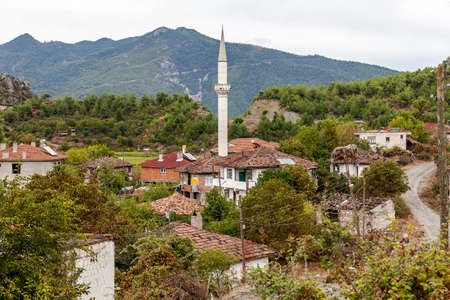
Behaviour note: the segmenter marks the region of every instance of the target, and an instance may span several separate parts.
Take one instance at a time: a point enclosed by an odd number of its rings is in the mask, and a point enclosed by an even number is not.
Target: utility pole
[[[364,175],[363,178],[363,196],[362,203],[363,207],[362,224],[362,234],[363,238],[365,237],[366,229],[366,180]]]
[[[443,249],[448,249],[448,213],[449,215],[448,206],[448,177],[447,156],[446,152],[447,144],[447,139],[445,129],[445,91],[446,87],[445,72],[445,65],[441,64],[438,68],[437,73],[437,93],[438,115],[438,146],[439,154],[438,169],[440,192],[440,235],[441,245]]]
[[[245,283],[246,281],[246,271],[245,252],[245,248],[244,229],[244,225],[242,207],[242,201],[239,197],[240,222],[240,234],[241,242],[242,262],[242,283]]]

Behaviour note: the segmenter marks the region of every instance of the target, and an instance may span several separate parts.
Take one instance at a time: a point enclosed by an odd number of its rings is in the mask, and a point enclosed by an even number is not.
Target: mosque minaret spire
[[[228,152],[228,96],[231,90],[231,86],[227,82],[227,60],[226,49],[224,40],[224,36],[223,25],[222,27],[221,38],[220,42],[218,60],[218,81],[215,86],[215,90],[218,96],[218,151],[219,156],[227,156]]]

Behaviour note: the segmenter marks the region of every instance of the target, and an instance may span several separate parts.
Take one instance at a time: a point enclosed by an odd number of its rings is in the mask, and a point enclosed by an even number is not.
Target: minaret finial
[[[224,35],[223,24],[222,27],[221,38],[220,43],[219,54],[218,61],[221,62],[221,61],[226,62],[227,60],[225,44],[224,39]]]

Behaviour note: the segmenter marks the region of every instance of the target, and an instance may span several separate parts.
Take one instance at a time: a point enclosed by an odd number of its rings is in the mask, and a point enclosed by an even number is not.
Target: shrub
[[[406,218],[411,215],[410,209],[409,208],[402,197],[395,197],[393,200],[394,205],[395,213],[396,218],[400,218],[402,219]]]

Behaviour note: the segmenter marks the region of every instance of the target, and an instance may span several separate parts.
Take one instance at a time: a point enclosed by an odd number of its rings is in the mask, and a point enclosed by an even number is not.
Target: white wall
[[[114,241],[105,241],[91,245],[90,248],[92,250],[97,254],[96,261],[92,261],[92,256],[84,251],[79,251],[76,261],[76,267],[84,269],[79,278],[78,283],[88,284],[90,288],[88,295],[84,295],[79,299],[83,300],[96,299],[98,300],[103,299],[107,300],[114,299],[114,274],[115,270],[114,251]]]
[[[265,258],[261,258],[249,261],[246,261],[246,265],[247,273],[250,268],[254,268],[258,267],[262,268],[269,263],[268,258],[269,257],[263,257]],[[230,267],[230,271],[232,277],[233,276],[235,280],[240,281],[242,278],[242,262],[238,262],[240,263],[235,264]]]
[[[348,164],[349,174],[352,177],[357,176],[355,177],[360,177],[362,174],[363,170],[369,167],[369,165],[363,164],[365,165],[359,164]],[[346,176],[347,174],[347,165],[345,164],[331,164],[330,167],[330,172],[337,171],[337,172]]]
[[[21,173],[16,175],[12,173],[12,165],[18,162],[0,162],[0,178],[3,179],[7,177],[11,180],[17,176],[28,176],[36,174],[45,175],[59,162],[21,162]]]
[[[358,135],[360,139],[364,139],[369,140],[369,137],[375,137],[375,143],[371,143],[371,146],[374,151],[377,148],[391,148],[397,146],[405,150],[406,150],[406,137],[411,133],[407,132],[359,132],[354,135]],[[386,141],[386,138],[389,138],[389,141]]]

